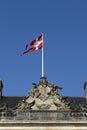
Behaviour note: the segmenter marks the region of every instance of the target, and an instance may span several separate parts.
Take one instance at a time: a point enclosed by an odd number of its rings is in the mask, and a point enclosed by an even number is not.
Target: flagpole
[[[42,53],[42,77],[44,77],[44,44],[43,42]],[[43,39],[43,35],[42,33],[42,37]]]

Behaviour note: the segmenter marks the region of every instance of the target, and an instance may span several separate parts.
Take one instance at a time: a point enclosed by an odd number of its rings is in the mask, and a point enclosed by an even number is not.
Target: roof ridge
[[[25,96],[2,96],[5,97],[27,97]]]
[[[86,98],[83,96],[62,96],[65,98]]]

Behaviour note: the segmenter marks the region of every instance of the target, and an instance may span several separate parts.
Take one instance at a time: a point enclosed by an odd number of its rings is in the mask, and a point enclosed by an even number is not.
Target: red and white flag
[[[37,50],[42,48],[43,46],[43,35],[41,35],[34,40],[30,42],[26,45],[26,50],[21,54],[24,54]]]

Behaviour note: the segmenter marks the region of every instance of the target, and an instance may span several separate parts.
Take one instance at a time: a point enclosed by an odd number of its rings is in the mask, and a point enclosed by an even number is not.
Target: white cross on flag
[[[37,50],[42,48],[43,46],[43,35],[41,35],[34,40],[30,42],[26,45],[26,50],[21,54],[24,54]],[[29,50],[28,48],[29,46]]]

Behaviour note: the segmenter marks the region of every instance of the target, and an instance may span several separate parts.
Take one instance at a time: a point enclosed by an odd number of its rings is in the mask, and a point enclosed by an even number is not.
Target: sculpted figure
[[[66,104],[62,99],[62,95],[61,97],[58,93],[58,90],[62,89],[61,87],[57,86],[54,85],[54,84],[47,82],[46,78],[44,77],[43,76],[40,80],[38,85],[35,83],[33,83],[33,87],[30,91],[28,96],[24,99],[24,103],[23,101],[19,106],[20,109],[36,110],[57,110],[62,109],[66,110],[70,108],[66,105]]]

